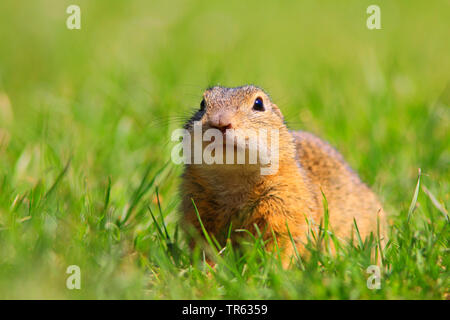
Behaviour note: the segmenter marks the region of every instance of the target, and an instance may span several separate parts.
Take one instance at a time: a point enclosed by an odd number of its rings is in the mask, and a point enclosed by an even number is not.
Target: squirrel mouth
[[[225,135],[227,130],[228,130],[232,129],[232,125],[230,124],[229,124],[225,126],[211,126],[211,128],[216,129],[222,132],[223,135]]]

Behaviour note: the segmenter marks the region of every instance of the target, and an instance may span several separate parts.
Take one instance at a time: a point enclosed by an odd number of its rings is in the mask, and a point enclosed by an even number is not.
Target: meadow
[[[381,30],[368,30],[366,8],[375,1],[228,1],[58,1],[42,0],[25,2],[2,0],[0,6],[0,299],[422,299],[448,299],[450,284],[449,275],[450,125],[450,3],[446,1],[376,1],[381,9]],[[340,244],[335,256],[316,245],[320,239],[327,243],[334,240],[327,232],[316,235],[309,245],[310,259],[299,259],[289,270],[282,269],[276,252],[267,252],[258,236],[242,244],[242,250],[210,244],[205,248],[216,252],[217,267],[212,271],[204,262],[201,249],[191,252],[179,225],[179,184],[182,167],[170,162],[171,134],[198,108],[203,90],[210,85],[238,86],[250,82],[266,89],[285,115],[288,127],[310,131],[331,142],[381,199],[389,216],[389,242],[380,247],[377,237]],[[381,257],[381,289],[368,289],[366,268],[376,263],[374,253]],[[68,30],[66,8],[73,3],[81,7],[81,30]],[[67,266],[78,265],[81,271],[81,290],[66,288]]]

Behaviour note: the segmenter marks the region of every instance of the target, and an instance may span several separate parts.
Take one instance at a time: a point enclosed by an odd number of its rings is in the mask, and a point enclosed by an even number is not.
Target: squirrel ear
[[[271,105],[272,107],[272,111],[276,114],[282,119],[284,119],[283,115],[282,115],[281,111],[276,104],[272,103]]]

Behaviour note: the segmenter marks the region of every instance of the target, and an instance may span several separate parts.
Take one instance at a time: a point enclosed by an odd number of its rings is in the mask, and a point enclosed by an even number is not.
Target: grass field
[[[132,299],[446,299],[449,291],[449,255],[450,145],[450,5],[448,1],[345,1],[228,1],[220,4],[209,1],[25,1],[1,0],[0,11],[0,298]],[[264,251],[259,238],[244,244],[240,253],[229,246],[221,252],[214,272],[204,264],[199,250],[190,253],[184,236],[177,227],[181,167],[170,163],[170,135],[199,105],[204,87],[216,84],[232,86],[251,83],[264,87],[282,110],[291,128],[308,130],[326,139],[339,149],[362,178],[379,195],[389,215],[389,243],[382,249],[381,290],[368,290],[366,268],[373,263],[376,240],[342,245],[335,257],[311,245],[311,258],[286,271],[281,268],[276,254]],[[382,30],[366,29],[366,7],[375,3],[380,6]],[[66,7],[77,3],[81,9],[81,30],[66,29]],[[78,265],[81,271],[81,290],[66,289],[67,266]]]

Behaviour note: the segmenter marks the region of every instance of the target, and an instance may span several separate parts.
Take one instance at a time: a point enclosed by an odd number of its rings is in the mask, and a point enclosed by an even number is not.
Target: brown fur
[[[187,130],[192,130],[193,121],[201,121],[204,129],[217,126],[223,119],[234,128],[277,128],[279,132],[279,171],[272,175],[260,175],[259,165],[240,164],[242,165],[196,164],[186,165],[181,188],[183,217],[185,222],[200,231],[200,225],[191,200],[194,200],[203,223],[208,232],[224,243],[231,222],[233,229],[246,229],[255,234],[254,225],[265,232],[264,237],[272,240],[272,230],[275,234],[279,245],[284,251],[285,262],[293,253],[291,242],[286,228],[287,224],[300,252],[304,252],[303,246],[308,230],[305,216],[317,226],[323,218],[323,192],[328,202],[330,223],[333,232],[340,238],[349,238],[355,217],[360,233],[363,238],[376,231],[377,223],[377,213],[383,214],[382,208],[375,195],[348,166],[341,155],[326,142],[309,133],[300,131],[290,132],[284,123],[281,112],[262,89],[254,86],[245,86],[235,88],[213,87],[204,92],[205,110],[199,110],[185,126]],[[252,107],[256,97],[262,97],[266,111],[254,111]]]

